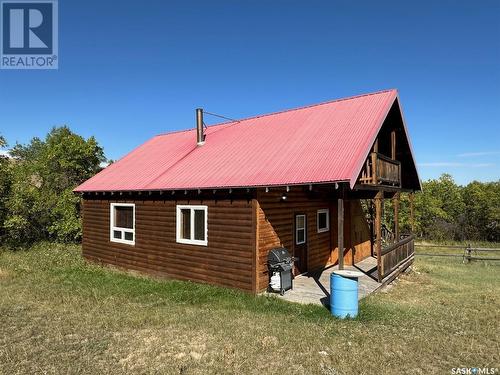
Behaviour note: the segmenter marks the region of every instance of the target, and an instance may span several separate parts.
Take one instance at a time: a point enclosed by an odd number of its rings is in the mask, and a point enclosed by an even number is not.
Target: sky
[[[85,137],[94,136],[104,148],[107,157],[115,160],[156,134],[193,127],[196,107],[236,119],[389,88],[398,88],[421,179],[437,178],[442,173],[450,173],[458,183],[465,184],[473,180],[488,181],[500,179],[500,0],[427,1],[163,1],[59,0],[59,70],[0,70],[0,132],[11,145],[28,142],[34,136],[43,137],[54,126],[66,125]],[[206,123],[218,123],[219,119],[206,117]]]

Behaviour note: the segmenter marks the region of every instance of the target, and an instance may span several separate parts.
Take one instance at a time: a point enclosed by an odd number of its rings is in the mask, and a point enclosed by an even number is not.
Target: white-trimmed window
[[[295,216],[295,242],[297,245],[304,244],[306,241],[306,217],[304,214],[300,214]]]
[[[317,232],[320,233],[329,231],[329,210],[327,209],[321,209],[317,211]]]
[[[111,203],[110,210],[110,241],[115,242],[135,245],[135,204],[127,203]]]
[[[207,213],[207,206],[203,205],[177,205],[176,214],[176,239],[178,243],[190,244],[207,246],[208,242]]]

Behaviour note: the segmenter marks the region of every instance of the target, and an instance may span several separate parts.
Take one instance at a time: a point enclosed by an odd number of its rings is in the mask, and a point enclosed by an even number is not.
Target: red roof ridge
[[[397,91],[397,89],[385,89],[387,90],[382,90],[374,92],[362,94],[355,95],[353,96],[334,99],[328,100],[323,102],[306,105],[287,109],[268,113],[249,117],[234,121],[233,122],[240,122],[268,116],[276,115],[279,114],[294,111],[325,105],[337,102],[351,100],[356,99],[362,97],[380,94],[393,91]],[[227,123],[220,123],[215,125],[220,125],[230,123],[232,122],[225,122]]]
[[[230,124],[236,124],[244,121],[251,120],[268,116],[271,116],[289,112],[294,111],[325,105],[337,102],[351,100],[367,96],[382,94],[382,93],[395,92],[397,93],[397,89],[386,89],[373,92],[369,93],[360,94],[347,97],[340,98],[328,100],[323,102],[306,105],[282,110],[272,112],[264,114],[256,115],[240,119],[239,120],[229,121],[208,125],[207,128],[213,128],[219,126],[225,125],[230,126]],[[161,136],[196,130],[193,128],[172,131],[158,134],[156,137]]]

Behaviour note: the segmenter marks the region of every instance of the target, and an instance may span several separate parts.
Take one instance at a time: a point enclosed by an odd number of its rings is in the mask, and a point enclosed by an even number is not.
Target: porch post
[[[371,255],[373,258],[374,254],[374,207],[374,202],[370,198],[369,203],[370,225],[370,239]]]
[[[394,215],[394,231],[395,243],[399,242],[399,211],[400,197],[400,193],[398,192],[394,195],[393,199]]]
[[[371,184],[377,185],[378,183],[378,177],[377,158],[379,150],[379,141],[377,136],[373,146],[373,151],[370,155],[371,161]]]
[[[413,234],[415,230],[414,219],[414,194],[413,192],[409,194],[410,206],[410,222],[411,230],[412,234]]]
[[[375,236],[376,234],[375,246],[377,254],[377,259],[378,281],[381,282],[382,280],[382,269],[381,246],[381,230],[382,212],[383,194],[382,190],[376,193],[375,199]]]
[[[377,153],[375,152],[373,153],[371,153],[372,171],[371,169],[372,174],[372,178],[371,183],[375,185],[379,184],[378,183],[378,174],[377,157]]]
[[[339,269],[342,270],[344,269],[344,214],[343,187],[339,187],[339,194],[337,207],[338,215],[338,229],[337,227],[338,235],[338,259]]]

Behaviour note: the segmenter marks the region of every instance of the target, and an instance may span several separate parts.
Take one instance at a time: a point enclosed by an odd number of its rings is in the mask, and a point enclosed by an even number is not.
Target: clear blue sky
[[[131,1],[91,0],[81,1],[59,0],[59,71],[0,71],[0,131],[10,143],[24,143],[34,136],[44,136],[52,126],[67,124],[76,132],[86,136],[94,135],[103,146],[109,158],[116,159],[155,134],[194,126],[194,108],[199,107],[234,118],[239,118],[387,88],[398,88],[422,179],[434,178],[445,172],[451,173],[460,184],[474,180],[498,180],[500,176],[500,1],[325,1]]]

